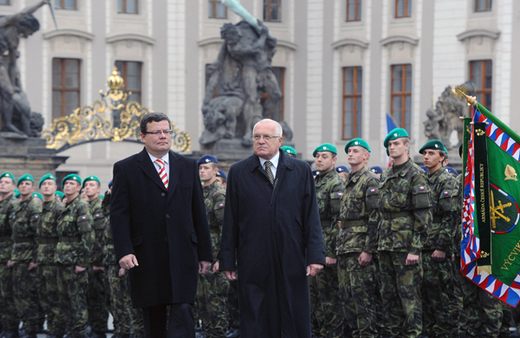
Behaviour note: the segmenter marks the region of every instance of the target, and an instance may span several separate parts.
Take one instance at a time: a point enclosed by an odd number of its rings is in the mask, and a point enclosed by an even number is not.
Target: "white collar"
[[[163,157],[159,158],[156,157],[152,155],[148,152],[147,152],[153,164],[154,162],[155,164],[155,160],[159,159],[164,160],[162,161],[166,164],[168,164],[169,160],[169,153],[166,153]]]
[[[274,157],[269,160],[273,165],[274,168],[276,169],[278,166],[279,159],[280,155],[279,150]],[[259,156],[260,163],[263,169],[264,168],[265,168],[264,164],[267,160],[260,157]]]

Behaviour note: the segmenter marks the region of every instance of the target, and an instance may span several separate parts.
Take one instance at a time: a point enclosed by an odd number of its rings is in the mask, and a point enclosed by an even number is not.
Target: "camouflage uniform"
[[[86,333],[88,316],[87,301],[88,269],[78,273],[75,272],[76,266],[88,268],[90,264],[90,253],[92,249],[94,240],[94,233],[91,226],[93,222],[90,210],[89,204],[78,195],[75,199],[67,203],[61,215],[58,220],[58,227],[59,240],[56,250],[56,259],[59,269],[58,287],[64,299],[64,312],[68,318],[67,322],[70,332],[68,333],[69,337],[85,337]]]
[[[41,212],[41,206],[32,196],[20,203],[15,213],[14,218],[12,236],[14,242],[11,254],[11,261],[13,264],[13,291],[15,303],[19,318],[23,321],[23,328],[27,335],[35,338],[39,323],[39,315],[38,310],[39,304],[37,287],[38,277],[36,268],[29,270],[29,264],[36,261],[36,250],[37,246],[36,237],[36,231],[38,219]]]
[[[7,332],[15,332],[18,334],[19,321],[14,303],[13,290],[13,269],[7,267],[7,263],[11,258],[11,253],[13,244],[12,235],[12,225],[14,221],[14,212],[18,207],[19,203],[14,194],[9,197],[0,201],[0,297],[0,313],[3,329]]]
[[[433,217],[431,225],[428,231],[428,236],[423,248],[422,255],[423,271],[424,275],[422,289],[423,315],[423,333],[429,336],[440,337],[451,337],[454,332],[458,332],[458,320],[457,301],[451,260],[454,226],[451,209],[451,198],[453,187],[453,177],[441,166],[439,169],[428,176],[431,190],[432,202],[432,213]],[[432,255],[436,249],[445,252],[445,259],[441,261],[433,260]]]
[[[377,230],[380,219],[379,208],[379,181],[376,175],[365,167],[355,172],[351,172],[348,177],[344,193],[341,201],[340,218],[340,228],[336,242],[339,266],[338,267],[338,274],[340,293],[344,303],[344,309],[347,320],[351,327],[353,337],[374,337],[378,336],[377,323],[377,310],[380,300],[375,299],[377,283],[376,278],[377,267],[373,259],[367,266],[361,266],[357,260],[362,252],[375,254],[377,247]]]
[[[211,270],[205,275],[200,275],[199,280],[197,294],[197,303],[199,319],[202,320],[202,327],[208,338],[215,337],[225,337],[228,320],[226,303],[227,295],[229,288],[229,284],[225,276],[220,272],[215,273]],[[207,217],[210,230],[212,244],[214,257],[218,257],[218,253],[220,249],[220,243],[224,211],[225,195],[225,191],[216,180],[211,185],[203,187],[203,193]]]
[[[116,260],[113,241],[109,225],[109,202],[111,194],[106,193],[102,203],[103,212],[107,225],[105,229],[105,236],[106,240],[103,250],[103,264],[107,269],[106,274],[110,289],[110,305],[113,318],[113,324],[115,329],[114,333],[114,337],[129,338],[133,327],[134,337],[136,338],[144,336],[144,331],[142,313],[141,308],[133,308],[131,300],[129,285],[129,274],[125,271],[124,276],[119,276],[120,266]]]
[[[460,242],[462,231],[462,226],[461,221],[462,217],[463,197],[463,177],[461,173],[456,179],[454,184],[453,203],[452,202],[454,216],[457,220],[457,230],[458,234],[454,236],[454,242],[453,246],[457,248],[455,251],[455,260],[458,273],[457,275],[462,293],[464,316],[465,323],[461,323],[461,327],[464,329],[466,337],[480,337],[485,338],[498,337],[503,317],[503,311],[500,301],[483,289],[479,287],[461,273],[460,272]]]
[[[38,265],[38,291],[40,303],[42,309],[47,318],[47,330],[52,333],[58,336],[64,333],[66,327],[65,316],[61,311],[61,307],[60,300],[61,296],[58,290],[58,268],[55,262],[55,253],[58,240],[57,221],[63,210],[63,204],[56,199],[48,202],[44,202],[37,226],[36,233],[38,245],[36,252],[36,262]]]
[[[104,271],[93,271],[93,266],[99,267],[103,267],[103,251],[105,240],[105,230],[108,224],[104,215],[102,207],[102,201],[99,196],[89,202],[93,219],[93,227],[95,239],[91,253],[90,252],[92,264],[89,268],[89,276],[87,296],[88,310],[88,316],[90,325],[96,336],[104,337],[107,330],[108,312],[108,297],[107,293],[108,287]]]
[[[425,172],[409,159],[402,165],[394,165],[383,172],[380,185],[379,211],[383,214],[379,226],[379,239],[378,250],[380,254],[380,267],[382,304],[386,315],[387,328],[394,337],[416,337],[422,332],[422,304],[420,294],[420,289],[423,273],[422,268],[421,251],[426,238],[428,228],[431,222],[431,195]],[[406,265],[407,254],[419,255],[419,264],[411,265]]]
[[[342,337],[346,323],[342,308],[338,283],[338,273],[337,264],[333,266],[325,266],[319,273],[314,276],[309,277],[309,282],[311,294],[311,306],[319,326],[319,332],[314,332],[324,337]],[[333,169],[327,173],[316,177],[316,194],[321,221],[323,238],[326,249],[326,256],[332,258],[336,258],[336,239],[338,232],[338,222],[342,195],[345,187],[345,183],[337,171]]]

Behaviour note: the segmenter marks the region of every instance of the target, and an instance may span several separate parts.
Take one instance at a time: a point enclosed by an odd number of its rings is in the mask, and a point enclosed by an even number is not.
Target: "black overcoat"
[[[310,337],[310,307],[308,278],[306,274],[306,266],[313,263],[325,264],[325,248],[323,243],[314,182],[309,164],[289,156],[280,151],[280,156],[275,184],[271,185],[258,157],[254,155],[231,166],[228,177],[224,220],[220,254],[220,270],[237,270],[240,311],[241,337]]]
[[[131,297],[134,307],[145,307],[162,304],[183,303],[194,303],[198,279],[198,261],[213,261],[209,228],[207,222],[203,197],[196,161],[170,151],[169,156],[170,171],[169,176],[169,189],[165,188],[147,152],[143,151],[114,164],[112,195],[110,209],[110,221],[117,261],[127,254],[135,254],[139,265],[130,270]]]

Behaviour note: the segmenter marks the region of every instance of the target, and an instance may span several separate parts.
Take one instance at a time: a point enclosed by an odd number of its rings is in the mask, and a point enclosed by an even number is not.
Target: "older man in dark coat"
[[[228,175],[225,213],[220,254],[220,268],[230,280],[238,279],[241,332],[241,337],[271,337],[310,337],[310,319],[308,275],[314,275],[325,265],[325,251],[322,236],[313,177],[309,165],[302,161],[291,157],[279,150],[283,139],[281,126],[275,121],[267,119],[257,123],[253,131],[255,154],[233,165]]]
[[[131,296],[134,307],[143,308],[145,333],[147,337],[195,337],[193,314],[191,306],[195,301],[198,273],[206,273],[213,259],[210,235],[196,161],[174,153],[170,149],[172,142],[170,121],[166,115],[161,113],[149,113],[141,119],[141,138],[146,148],[141,152],[116,163],[114,167],[114,182],[110,208],[112,232],[116,257],[123,269],[130,269]]]

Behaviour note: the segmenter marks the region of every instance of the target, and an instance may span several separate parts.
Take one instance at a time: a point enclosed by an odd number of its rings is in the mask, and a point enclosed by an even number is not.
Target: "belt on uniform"
[[[338,228],[340,229],[344,229],[354,227],[361,226],[365,224],[364,219],[357,219],[355,220],[347,220],[342,222],[338,222]]]
[[[0,236],[0,242],[6,242],[10,240],[11,238],[11,236]]]
[[[59,241],[60,242],[77,242],[81,241],[81,237],[79,236],[60,236]]]
[[[34,237],[15,237],[15,242],[18,243],[29,243],[34,241]]]
[[[441,223],[442,221],[442,215],[434,215],[433,218],[433,223]]]
[[[321,226],[326,228],[330,227],[331,223],[331,221],[329,220],[321,220]]]
[[[411,211],[404,211],[400,212],[383,212],[383,219],[386,220],[392,219],[400,217],[406,217],[413,216],[413,212]]]
[[[41,238],[39,241],[40,244],[57,244],[58,242],[58,238],[53,237],[50,237],[46,238]]]

